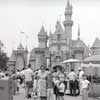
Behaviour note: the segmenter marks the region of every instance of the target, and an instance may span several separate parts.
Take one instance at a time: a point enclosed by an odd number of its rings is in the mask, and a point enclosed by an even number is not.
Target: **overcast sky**
[[[11,53],[12,49],[16,49],[19,43],[22,42],[25,48],[26,42],[26,40],[25,35],[19,33],[22,31],[24,31],[27,36],[28,36],[27,43],[29,50],[29,51],[33,49],[31,48],[37,47],[38,43],[37,35],[40,30],[41,26],[44,25],[47,32],[51,31],[54,32],[57,19],[59,19],[63,24],[64,18],[64,13],[67,2],[67,0],[0,0],[0,40],[3,41],[4,44],[6,48],[5,49],[5,50],[9,56]],[[78,23],[80,26],[81,38],[86,44],[91,46],[96,37],[99,37],[100,39],[100,0],[70,0],[73,6],[73,13],[72,20],[74,21],[73,30],[73,39],[77,39],[77,37]]]

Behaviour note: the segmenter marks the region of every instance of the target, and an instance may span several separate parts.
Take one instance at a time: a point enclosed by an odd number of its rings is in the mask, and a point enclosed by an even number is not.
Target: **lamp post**
[[[52,66],[52,54],[50,52],[49,57],[50,57],[49,59],[50,69]]]
[[[50,51],[46,53],[47,65],[48,66],[50,66],[47,68],[51,68],[52,66],[52,55]]]

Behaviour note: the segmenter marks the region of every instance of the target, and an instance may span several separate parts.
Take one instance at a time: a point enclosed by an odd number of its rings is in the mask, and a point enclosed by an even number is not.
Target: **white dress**
[[[48,72],[46,70],[43,74],[41,71],[41,69],[38,73],[39,78],[38,83],[38,93],[40,94],[37,94],[41,97],[47,97],[47,89],[46,78],[48,74]]]

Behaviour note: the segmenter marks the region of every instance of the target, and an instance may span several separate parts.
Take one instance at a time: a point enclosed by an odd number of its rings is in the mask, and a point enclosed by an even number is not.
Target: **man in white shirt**
[[[24,77],[25,85],[26,92],[26,96],[27,98],[31,98],[31,91],[33,87],[33,78],[34,74],[31,68],[31,64],[29,64],[27,69],[25,69],[23,73]]]
[[[87,79],[85,75],[83,75],[83,80],[81,82],[82,86],[81,84],[82,88],[82,100],[88,100],[88,92],[90,83]]]
[[[82,88],[81,83],[83,80],[83,75],[85,74],[83,70],[81,70],[83,69],[79,67],[78,69],[79,73],[79,83],[80,93],[81,96],[82,92]]]
[[[74,69],[71,69],[71,71],[68,75],[69,81],[70,95],[73,96],[77,95],[76,94],[76,85],[75,81],[77,77],[76,72],[75,74]]]
[[[79,81],[82,81],[83,80],[84,70],[83,72],[82,68],[79,67],[78,69],[79,73]]]

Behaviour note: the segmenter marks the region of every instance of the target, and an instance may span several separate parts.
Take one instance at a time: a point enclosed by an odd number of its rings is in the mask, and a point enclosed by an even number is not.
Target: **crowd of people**
[[[0,72],[0,79],[2,79],[4,77],[9,77],[13,79],[15,83],[15,89],[14,94],[19,93],[20,85],[25,84],[23,85],[25,89],[25,94],[26,98],[29,98],[34,97],[34,99],[40,98],[38,99],[43,100],[64,100],[64,95],[67,94],[71,96],[75,96],[82,95],[82,100],[88,100],[88,94],[89,86],[90,82],[86,79],[86,76],[84,72],[81,68],[78,69],[78,73],[76,74],[74,70],[75,69],[70,69],[72,70],[68,73],[61,69],[62,67],[60,65],[56,66],[56,69],[52,68],[51,69],[47,69],[45,65],[41,65],[40,68],[40,69],[33,71],[31,68],[31,63],[30,65],[29,63],[27,68],[20,71],[18,70],[16,71],[12,71],[12,74],[10,75],[1,71]],[[65,92],[69,90],[69,93]]]

